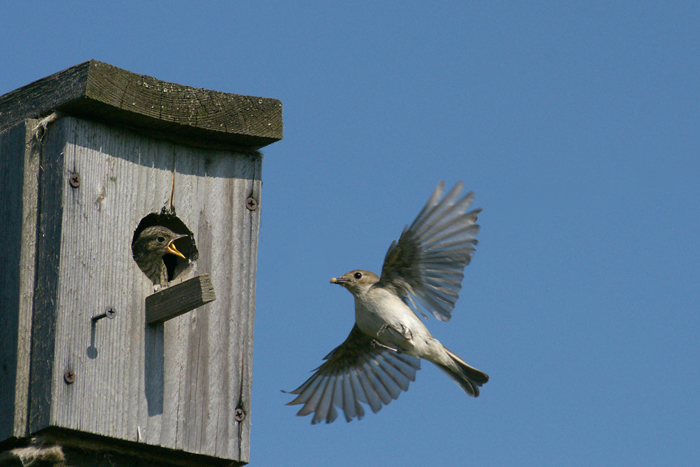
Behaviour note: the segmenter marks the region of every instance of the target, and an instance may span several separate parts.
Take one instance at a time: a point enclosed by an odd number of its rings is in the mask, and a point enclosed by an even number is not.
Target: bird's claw
[[[411,330],[402,324],[399,324],[400,328],[399,330],[394,326],[388,324],[384,324],[377,333],[377,336],[379,336],[385,332],[389,331],[395,335],[408,341],[413,340],[413,335]]]

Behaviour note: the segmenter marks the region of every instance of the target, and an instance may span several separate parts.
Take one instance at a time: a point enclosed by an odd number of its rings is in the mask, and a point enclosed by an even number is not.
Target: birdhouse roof
[[[176,84],[132,72],[95,60],[90,60],[36,81],[0,97],[0,132],[27,118],[37,118],[56,111],[79,117],[128,126],[155,136],[197,146],[239,149],[257,149],[282,139],[282,103],[276,99],[226,93]]]

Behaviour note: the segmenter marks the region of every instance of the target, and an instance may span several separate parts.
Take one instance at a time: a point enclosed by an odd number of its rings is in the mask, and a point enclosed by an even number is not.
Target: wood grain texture
[[[190,145],[245,150],[257,149],[282,139],[282,103],[276,99],[239,95],[185,86],[130,72],[96,60],[90,60],[30,84],[0,97],[0,131],[28,118],[40,116],[56,110],[78,117],[125,125],[157,137],[182,142]]]
[[[233,467],[245,465],[245,463],[219,458],[160,448],[140,443],[130,443],[68,429],[52,427],[31,438],[15,439],[2,444],[0,455],[0,466],[7,467],[47,467],[84,466],[133,467],[138,466],[161,467],[185,467],[192,466],[215,467]]]
[[[247,462],[249,457],[250,407],[256,262],[260,212],[261,156],[175,144],[134,132],[66,116],[48,126],[43,153],[39,217],[41,259],[37,263],[37,288],[33,323],[43,342],[35,342],[32,350],[30,431],[54,426],[133,441],[159,446],[202,455]],[[152,292],[152,285],[132,259],[131,240],[140,220],[149,213],[159,212],[169,202],[173,168],[175,172],[174,206],[178,216],[194,234],[200,256],[189,274],[209,273],[218,300],[154,327],[146,324],[144,298]],[[109,307],[119,310],[116,317],[95,322],[90,319]],[[68,182],[71,172],[80,173],[81,185],[74,189]],[[246,198],[253,196],[259,203],[255,212],[246,209]],[[75,374],[75,382],[67,385],[62,378],[67,369]],[[241,407],[248,414],[242,422],[235,420],[235,409]]]
[[[32,131],[37,122],[33,120],[27,120],[0,134],[0,172],[3,176],[3,181],[0,185],[0,230],[3,246],[0,250],[0,260],[3,267],[0,272],[0,352],[0,394],[5,395],[0,400],[0,440],[10,437],[21,437],[26,435],[27,427],[31,334],[31,322],[35,274],[37,205],[38,199],[38,177],[41,145],[33,138]]]
[[[146,297],[145,304],[146,320],[147,324],[157,324],[174,318],[215,300],[216,296],[209,274],[203,274],[180,283],[174,284]]]
[[[56,132],[50,132],[41,142],[37,215],[35,281],[31,323],[32,329],[29,392],[29,407],[28,430],[33,432],[50,423],[53,401],[54,376],[56,371],[63,373],[61,362],[55,361],[57,322],[59,318],[59,310],[57,306],[59,291],[59,276],[61,265],[61,247],[63,222],[64,164],[64,135]]]

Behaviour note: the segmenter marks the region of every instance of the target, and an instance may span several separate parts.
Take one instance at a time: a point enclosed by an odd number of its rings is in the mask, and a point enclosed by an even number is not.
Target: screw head
[[[257,207],[257,202],[253,197],[249,197],[246,201],[246,205],[247,209],[251,211],[255,211]]]
[[[76,188],[80,186],[80,177],[79,173],[75,172],[71,173],[69,181],[70,185],[74,188]]]
[[[246,419],[246,413],[240,408],[236,408],[234,412],[234,417],[236,421],[241,422]]]
[[[116,315],[116,311],[114,308],[110,307],[106,309],[105,313],[107,318],[112,319],[114,319]]]
[[[67,370],[64,374],[64,379],[67,384],[71,384],[74,383],[75,379],[75,373],[71,370]]]

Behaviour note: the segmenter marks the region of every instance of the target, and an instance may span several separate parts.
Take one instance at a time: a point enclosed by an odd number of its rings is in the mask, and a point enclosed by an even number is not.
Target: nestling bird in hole
[[[175,246],[174,242],[179,239],[189,235],[177,234],[164,226],[156,225],[145,229],[140,233],[133,246],[133,257],[139,267],[155,286],[163,287],[169,283],[168,270],[163,258],[167,254],[172,254],[187,259]]]
[[[299,395],[287,405],[304,404],[297,415],[303,416],[313,413],[312,424],[333,422],[339,416],[336,408],[341,408],[348,422],[355,418],[362,419],[365,412],[361,402],[368,404],[374,414],[406,390],[420,368],[420,360],[425,359],[435,364],[459,385],[470,396],[477,397],[481,386],[490,379],[487,374],[469,365],[433,337],[416,313],[426,310],[442,321],[449,321],[462,286],[463,270],[470,262],[479,227],[476,222],[480,209],[467,211],[473,200],[472,191],[460,197],[464,184],[460,182],[444,197],[444,183],[440,182],[427,203],[413,223],[405,228],[398,241],[392,243],[385,257],[381,277],[367,270],[354,270],[330,281],[347,289],[354,297],[356,323],[346,340],[326,356],[325,361],[307,381],[290,393]]]

